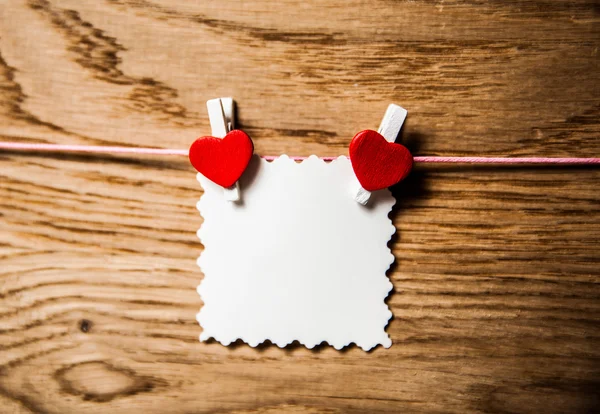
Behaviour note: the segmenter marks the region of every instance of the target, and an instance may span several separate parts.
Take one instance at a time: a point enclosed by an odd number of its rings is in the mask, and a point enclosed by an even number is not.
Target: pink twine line
[[[130,154],[166,155],[181,155],[188,156],[188,150],[176,149],[168,149],[133,147],[101,146],[67,145],[32,143],[4,142],[0,142],[0,149],[7,149],[21,151],[57,152],[71,152],[94,153]]]
[[[188,156],[189,153],[187,149],[169,149],[134,147],[100,146],[68,145],[29,143],[7,142],[0,142],[0,149],[20,151],[53,152],[107,153],[114,154],[135,154],[158,155],[169,155]],[[433,156],[417,156],[413,158],[415,163],[452,163],[475,164],[579,164],[581,165],[600,164],[600,158],[560,158],[538,157],[455,157]],[[277,156],[262,156],[262,158],[271,161],[279,157]],[[303,160],[309,157],[296,156],[292,156],[291,159],[296,160]],[[338,157],[319,157],[326,161],[332,161]]]

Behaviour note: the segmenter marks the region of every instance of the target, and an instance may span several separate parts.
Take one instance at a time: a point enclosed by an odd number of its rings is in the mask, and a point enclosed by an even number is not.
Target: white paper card
[[[226,200],[221,187],[199,174],[198,179],[205,192],[197,204],[204,221],[198,233],[205,249],[197,261],[205,276],[198,289],[204,304],[196,318],[204,330],[199,337],[201,341],[213,338],[226,346],[239,338],[253,347],[266,340],[283,347],[296,339],[310,349],[324,341],[338,349],[354,342],[366,351],[379,344],[389,348],[391,341],[384,329],[392,315],[384,301],[392,286],[385,273],[394,260],[387,244],[395,230],[388,215],[395,202],[389,190],[375,191],[368,205],[364,207],[353,199],[358,184],[348,157],[340,157],[328,164],[314,155],[299,163],[284,155],[269,163],[255,155],[240,181],[243,199],[235,203]]]

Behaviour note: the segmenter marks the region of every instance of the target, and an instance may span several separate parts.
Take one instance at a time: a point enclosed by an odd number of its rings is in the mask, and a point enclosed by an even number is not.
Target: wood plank
[[[324,345],[311,352],[296,344],[285,349],[199,343],[195,315],[202,304],[194,289],[203,277],[194,261],[203,250],[194,233],[202,222],[194,206],[202,192],[187,161],[181,158],[22,154],[2,152],[0,164],[0,412],[292,412],[321,413],[344,412],[590,412],[600,407],[600,260],[599,169],[583,167],[510,167],[420,166],[394,190],[398,201],[392,217],[398,232],[390,244],[397,261],[389,273],[395,289],[387,301],[395,316],[388,327],[394,346],[366,353],[355,347],[339,352]],[[198,136],[211,132],[204,101],[218,96],[234,96],[238,103],[238,125],[253,137],[258,154],[345,155],[350,138],[359,130],[376,127],[390,101],[409,109],[402,142],[416,155],[599,156],[600,150],[599,15],[596,1],[340,1],[302,2],[297,0],[196,2],[157,0],[6,0],[0,3],[0,140],[13,141],[186,148]]]

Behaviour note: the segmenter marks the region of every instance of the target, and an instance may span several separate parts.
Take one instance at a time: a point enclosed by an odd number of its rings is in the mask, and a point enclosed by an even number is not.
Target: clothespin
[[[224,97],[208,100],[207,104],[208,113],[213,137],[218,138],[224,138],[226,134],[235,128],[234,119],[235,103],[231,97]],[[240,193],[239,184],[237,181],[232,187],[224,188],[224,196],[227,201],[238,201],[240,198]]]
[[[407,116],[407,110],[395,104],[390,104],[387,109],[379,127],[378,132],[380,134],[389,142],[395,142],[398,135]],[[358,191],[355,196],[355,200],[362,205],[366,205],[371,195],[370,191],[366,190],[359,185]]]

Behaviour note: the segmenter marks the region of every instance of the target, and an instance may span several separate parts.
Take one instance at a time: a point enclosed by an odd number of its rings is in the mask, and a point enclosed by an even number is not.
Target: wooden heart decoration
[[[227,188],[233,186],[241,176],[245,170],[253,154],[254,149],[252,140],[247,134],[240,130],[233,130],[222,139],[210,136],[198,138],[191,146],[189,152],[189,158],[191,163],[195,169],[209,179],[217,184]]]
[[[355,135],[350,144],[349,151],[350,158],[353,169],[357,178],[364,189],[370,191],[378,190],[389,187],[403,180],[411,171],[413,164],[413,156],[407,148],[400,144],[389,142],[378,132],[370,130],[364,130]]]

